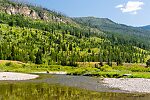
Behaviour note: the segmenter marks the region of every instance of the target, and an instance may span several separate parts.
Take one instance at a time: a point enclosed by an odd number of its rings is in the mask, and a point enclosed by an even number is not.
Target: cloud
[[[144,4],[144,2],[138,1],[129,1],[125,4],[121,4],[116,6],[116,8],[118,8],[124,13],[138,14],[137,13],[137,11],[142,9],[142,7]]]
[[[125,7],[121,4],[119,5],[117,5],[116,8],[120,8]]]

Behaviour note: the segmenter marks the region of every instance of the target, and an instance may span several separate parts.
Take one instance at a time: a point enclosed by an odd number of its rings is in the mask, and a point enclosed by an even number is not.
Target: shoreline
[[[67,72],[65,71],[47,71],[49,72],[45,71],[43,72],[34,72],[36,75],[36,73],[41,74],[50,74],[63,75],[67,75]]]
[[[9,80],[7,81],[11,80],[9,81],[13,80],[17,81],[22,80],[27,80],[34,79],[39,77],[39,75],[35,75],[22,73],[10,72],[0,72],[0,81]]]
[[[150,93],[150,79],[140,78],[104,78],[104,79],[99,82],[101,83],[102,81],[103,86],[105,86],[109,88],[113,88],[120,89],[122,91],[126,91],[132,93]],[[14,81],[29,80],[34,79],[39,77],[39,75],[29,74],[22,73],[12,72],[0,72],[0,81]],[[57,73],[59,72],[56,72],[52,73],[48,73],[51,74],[62,75],[65,74],[61,72]],[[46,73],[44,72],[38,72],[41,73]]]
[[[150,79],[138,78],[104,78],[103,82],[105,83],[104,85],[109,87],[112,88],[119,88],[121,90],[130,91],[128,92],[135,93],[135,92],[142,93],[150,93]]]

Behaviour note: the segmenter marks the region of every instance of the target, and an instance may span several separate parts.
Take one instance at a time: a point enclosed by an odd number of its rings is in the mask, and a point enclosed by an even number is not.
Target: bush
[[[82,75],[87,72],[86,71],[86,70],[79,68],[80,69],[75,69],[75,70],[70,72],[69,75]]]
[[[118,78],[123,77],[123,75],[119,73],[115,72],[99,72],[99,74],[98,72],[99,76],[106,78]]]
[[[10,62],[6,62],[5,65],[7,66],[11,66],[13,64]]]
[[[109,65],[105,65],[101,67],[100,66],[100,70],[106,72],[113,71],[112,67],[108,66]]]
[[[146,63],[147,67],[150,67],[150,59],[148,59]]]

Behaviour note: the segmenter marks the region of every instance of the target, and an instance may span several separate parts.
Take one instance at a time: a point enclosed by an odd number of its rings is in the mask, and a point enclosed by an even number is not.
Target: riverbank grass
[[[96,77],[107,78],[150,78],[150,68],[148,68],[141,66],[137,64],[133,64],[130,66],[111,66],[113,67],[106,65],[97,67],[93,66],[79,66],[75,67],[71,66],[51,65],[39,65],[26,63],[16,62],[12,62],[6,61],[8,62],[1,62],[0,65],[0,71],[3,72],[20,72],[27,73],[40,72],[57,71],[67,72],[68,75],[80,75]]]

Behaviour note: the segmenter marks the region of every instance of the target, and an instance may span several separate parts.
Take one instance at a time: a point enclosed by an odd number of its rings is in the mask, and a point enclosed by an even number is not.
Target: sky
[[[29,3],[42,6],[51,10],[55,10],[61,12],[70,17],[85,17],[90,16],[102,18],[108,18],[118,23],[123,24],[134,26],[139,26],[150,25],[150,0],[17,0],[20,1],[29,2]]]

